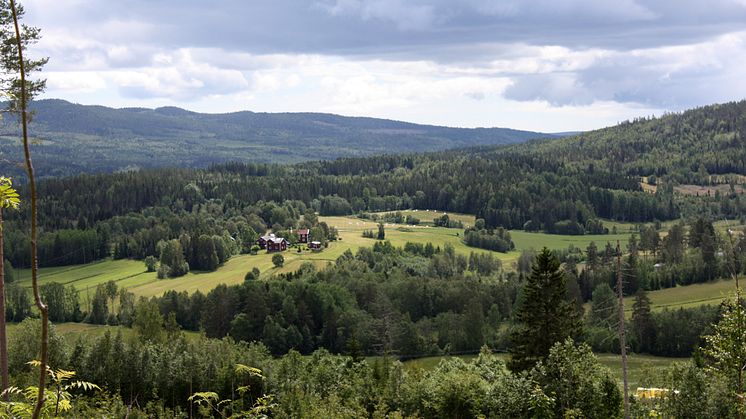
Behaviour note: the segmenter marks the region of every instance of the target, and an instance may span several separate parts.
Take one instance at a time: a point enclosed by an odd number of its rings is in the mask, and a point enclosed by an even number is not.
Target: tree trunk
[[[9,386],[8,357],[7,346],[6,323],[5,294],[4,241],[2,205],[0,207],[0,381],[3,393]],[[9,396],[5,393],[4,400],[9,401]]]
[[[10,0],[10,4],[16,37],[16,46],[18,50],[18,60],[20,80],[20,111],[25,164],[29,180],[31,208],[31,267],[32,287],[35,303],[40,312],[41,322],[41,337],[40,364],[37,399],[33,414],[31,419],[39,419],[44,402],[48,359],[48,309],[41,299],[38,282],[38,258],[37,241],[38,231],[37,220],[38,208],[35,176],[31,158],[28,134],[28,124],[25,62],[23,56],[23,47],[15,0]]]

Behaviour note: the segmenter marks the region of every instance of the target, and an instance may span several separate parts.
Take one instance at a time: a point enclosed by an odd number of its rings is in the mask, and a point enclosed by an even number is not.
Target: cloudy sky
[[[172,105],[203,112],[256,111],[308,111],[389,118],[422,123],[464,127],[497,126],[552,132],[598,128],[628,119],[746,97],[746,0],[524,0],[171,0],[25,0],[26,23],[42,28],[43,40],[31,49],[34,55],[51,57],[43,75],[49,80],[45,97],[61,98],[80,103],[124,107],[154,107]]]

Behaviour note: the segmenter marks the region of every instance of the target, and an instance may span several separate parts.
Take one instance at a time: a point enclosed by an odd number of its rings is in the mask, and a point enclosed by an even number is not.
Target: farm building
[[[257,243],[261,249],[265,249],[267,247],[267,243],[271,240],[275,238],[275,234],[269,234],[267,235],[261,236],[257,241]]]
[[[287,250],[289,243],[286,239],[278,237],[272,237],[267,242],[267,252],[283,251]]]
[[[299,238],[298,242],[301,243],[308,243],[309,235],[309,229],[298,229],[297,232]]]
[[[320,251],[322,247],[322,246],[321,242],[317,241],[313,241],[308,244],[309,249],[316,251]]]

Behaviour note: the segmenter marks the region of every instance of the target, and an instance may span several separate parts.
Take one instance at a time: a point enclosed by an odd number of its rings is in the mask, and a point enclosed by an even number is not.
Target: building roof
[[[268,234],[270,235],[265,235],[260,237],[260,239],[267,241],[271,240],[275,238],[275,235],[273,234]]]
[[[309,233],[309,229],[300,229],[296,231],[299,235],[303,234],[304,235],[308,235]]]
[[[287,240],[283,238],[273,236],[267,241],[270,241],[276,244],[280,244],[283,242],[287,242]]]
[[[319,241],[312,241],[311,244],[314,244],[321,245],[321,242]]]

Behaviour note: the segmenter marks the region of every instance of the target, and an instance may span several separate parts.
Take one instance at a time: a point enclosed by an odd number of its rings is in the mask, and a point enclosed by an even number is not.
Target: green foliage
[[[9,330],[8,337],[9,359],[9,372],[14,373],[25,372],[29,371],[28,364],[29,362],[39,358],[40,353],[41,331],[41,321],[38,319],[29,319],[23,321],[15,327]],[[49,364],[54,365],[66,365],[66,355],[64,338],[58,334],[56,328],[50,324],[49,333]]]
[[[0,176],[0,208],[8,208],[17,209],[20,205],[20,200],[19,195],[16,190],[12,186],[12,180],[6,177]]]
[[[160,312],[158,305],[155,300],[149,300],[142,297],[135,307],[135,314],[132,326],[141,341],[146,342],[162,342],[165,337],[164,320]]]
[[[555,417],[566,417],[571,412],[579,412],[580,416],[569,416],[573,417],[600,418],[598,419],[620,417],[622,396],[615,379],[605,367],[601,366],[588,345],[582,344],[577,346],[570,338],[562,342],[557,342],[551,349],[546,359],[539,361],[531,372],[531,378],[541,385],[544,393],[554,398],[554,409]]]
[[[68,371],[61,369],[53,370],[47,366],[47,373],[50,378],[50,387],[45,398],[40,417],[45,418],[57,417],[66,413],[72,409],[75,398],[71,392],[74,390],[83,392],[102,391],[98,385],[85,381],[73,380],[77,374],[73,371]],[[38,387],[30,386],[24,389],[16,387],[10,387],[3,392],[3,396],[16,400],[0,400],[0,411],[9,417],[16,417],[23,418],[32,416],[38,395]],[[27,364],[39,369],[42,364],[38,361],[31,361]]]
[[[517,323],[511,335],[512,345],[510,349],[511,356],[510,367],[516,371],[527,370],[531,368],[539,361],[545,358],[550,354],[550,350],[555,343],[564,341],[567,337],[576,337],[580,330],[580,320],[572,302],[568,301],[567,296],[564,275],[560,269],[560,261],[545,247],[536,257],[531,273],[524,286],[522,300],[515,314]]]
[[[602,283],[597,286],[593,291],[591,308],[588,314],[588,324],[593,327],[598,327],[608,329],[615,329],[619,323],[618,300],[617,296],[608,284]]]
[[[514,249],[515,246],[508,231],[502,228],[492,229],[484,229],[480,230],[475,228],[471,228],[464,231],[464,243],[468,246],[481,248],[505,253]]]
[[[734,297],[730,298],[724,303],[722,317],[715,326],[712,334],[704,337],[706,343],[702,350],[713,373],[725,377],[733,395],[732,405],[737,406],[742,415],[746,412],[744,386],[744,371],[746,371],[746,310],[738,292]]]
[[[157,247],[160,254],[160,260],[159,277],[163,274],[168,277],[177,277],[185,275],[189,270],[189,266],[184,257],[184,252],[181,244],[179,240],[173,239],[171,240],[159,242]]]
[[[272,262],[275,267],[282,267],[284,263],[284,256],[278,253],[272,256]]]
[[[147,272],[156,272],[158,263],[158,259],[151,255],[148,255],[144,260]]]

